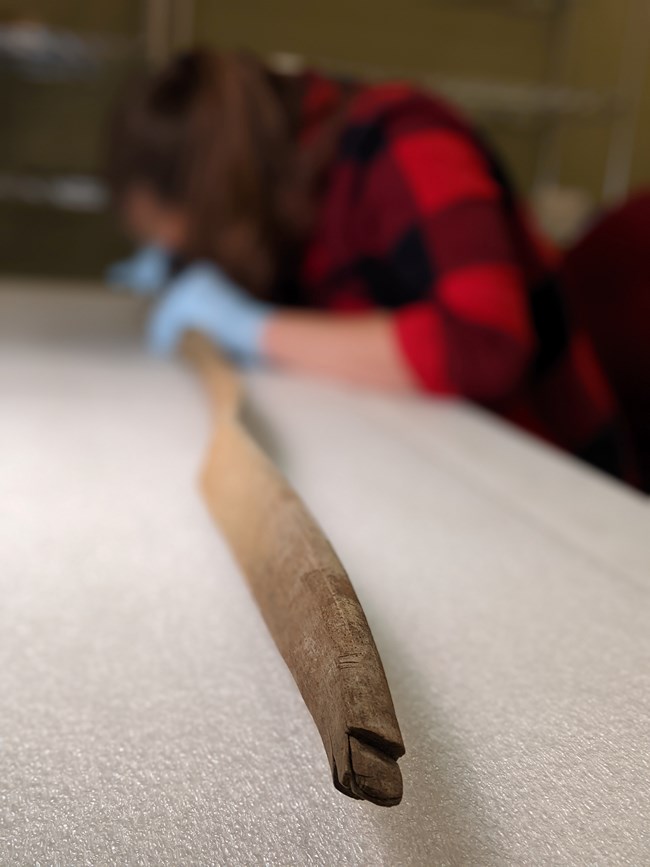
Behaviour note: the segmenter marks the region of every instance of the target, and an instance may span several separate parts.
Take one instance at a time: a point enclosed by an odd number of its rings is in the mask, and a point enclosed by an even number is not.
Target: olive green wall
[[[535,81],[544,78],[550,43],[550,19],[541,14],[516,12],[516,0],[330,0],[326,3],[310,4],[293,0],[239,0],[235,2],[196,0],[196,39],[230,47],[249,47],[265,53],[276,51],[296,52],[312,59],[329,58],[339,63],[362,64],[405,74],[431,72]],[[89,85],[42,93],[37,88],[0,97],[12,102],[6,115],[17,135],[0,140],[0,165],[30,164],[33,168],[86,169],[96,164],[99,121],[107,97]],[[567,80],[569,84],[606,90],[616,85],[624,42],[625,23],[630,0],[573,0],[572,35],[568,53]],[[133,34],[141,27],[144,3],[125,0],[93,2],[86,0],[0,0],[0,19],[22,15],[88,32]],[[561,135],[561,181],[586,188],[599,196],[612,125],[602,120],[566,124]],[[500,126],[489,131],[509,159],[521,184],[530,188],[540,141],[539,129],[508,130]],[[633,186],[650,182],[650,79],[648,75],[639,123],[633,168]],[[60,112],[62,122],[53,125],[50,118]]]
[[[247,45],[263,51],[283,50],[300,52],[308,57],[328,57],[401,70],[455,70],[478,74],[533,77],[541,72],[544,60],[545,27],[539,16],[519,14],[508,16],[483,8],[490,3],[424,0],[330,0],[325,4],[305,4],[290,0],[239,0],[235,3],[221,3],[197,0],[197,33],[200,38],[208,38],[230,46]]]
[[[542,15],[521,13],[503,15],[503,3],[454,0],[331,0],[327,4],[311,5],[291,0],[277,0],[272,4],[259,0],[239,0],[235,3],[217,3],[210,0],[197,0],[197,39],[227,47],[247,47],[266,53],[277,51],[295,52],[311,60],[328,59],[341,64],[364,65],[399,74],[438,73],[518,79],[538,79],[544,75],[550,34],[549,19]],[[506,154],[521,184],[528,186],[533,175],[537,138],[536,131],[493,130],[491,136]]]
[[[123,34],[133,32],[141,25],[141,3],[127,0],[115,0],[99,2],[95,0],[0,0],[0,21],[15,18],[26,18],[43,21],[53,27],[71,28],[78,31]]]
[[[313,60],[328,59],[343,66],[369,66],[395,74],[443,73],[520,81],[542,81],[546,75],[552,31],[550,18],[541,14],[515,12],[518,0],[334,0],[317,4],[286,0],[196,0],[196,40],[229,47],[248,47],[263,53],[294,52]],[[0,77],[0,170],[35,173],[94,171],[99,167],[105,116],[116,86],[126,70],[119,66],[99,79],[44,85]],[[58,273],[94,274],[123,244],[107,216],[82,215],[0,203],[0,270]],[[607,90],[616,86],[624,43],[626,17],[631,0],[572,0],[572,34],[565,80],[575,86]],[[0,20],[23,16],[90,33],[133,35],[141,31],[144,3],[127,0],[0,0]],[[599,198],[612,126],[601,120],[562,126],[560,181],[589,190]],[[488,131],[507,159],[521,187],[530,191],[543,135],[539,126],[506,127],[492,125]],[[633,186],[650,183],[650,76],[646,78],[633,164]]]
[[[631,10],[631,0],[583,0],[575,5],[572,24],[573,36],[567,66],[567,81],[578,87],[609,89],[617,86],[623,52],[625,48],[627,17]],[[600,191],[612,126],[602,122],[567,126],[563,136],[562,180],[595,191]],[[650,68],[646,68],[642,103],[638,116],[638,123],[632,170],[632,188],[648,184],[650,180]],[[644,37],[650,52],[650,18],[649,14]]]
[[[343,63],[364,64],[405,73],[432,72],[541,82],[545,77],[551,42],[550,18],[538,13],[515,12],[516,0],[334,0],[317,6],[290,0],[238,0],[232,3],[197,0],[197,39],[229,47],[249,47],[263,52],[282,51],[295,52],[312,59],[327,58]],[[574,0],[570,24],[572,36],[566,73],[568,84],[608,90],[617,84],[629,0]],[[560,177],[565,184],[582,186],[599,198],[611,127],[604,119],[571,123],[562,127]],[[531,188],[541,138],[540,129],[492,127],[489,131],[508,158],[522,187]],[[633,181],[636,186],[650,180],[650,90],[647,86],[635,155]]]

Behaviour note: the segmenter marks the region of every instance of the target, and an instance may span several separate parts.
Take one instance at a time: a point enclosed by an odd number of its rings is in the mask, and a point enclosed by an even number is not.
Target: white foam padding
[[[0,863],[3,867],[107,865],[223,865],[439,867],[443,865],[641,865],[650,863],[650,513],[643,499],[467,408],[428,401],[374,396],[269,372],[249,376],[250,424],[322,523],[351,575],[381,652],[405,740],[404,802],[391,810],[351,800],[334,791],[320,737],[197,490],[195,478],[210,430],[210,413],[196,382],[177,362],[151,360],[140,349],[131,306],[96,295],[29,290],[5,292],[0,301],[0,756]]]

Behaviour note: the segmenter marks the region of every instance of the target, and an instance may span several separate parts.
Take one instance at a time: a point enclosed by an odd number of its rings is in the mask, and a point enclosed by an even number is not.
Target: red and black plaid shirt
[[[445,103],[402,83],[360,87],[349,100],[337,153],[329,172],[316,228],[305,252],[298,280],[299,303],[331,310],[355,312],[380,308],[392,310],[396,341],[422,388],[434,393],[461,396],[479,403],[616,476],[630,478],[631,457],[620,429],[614,399],[587,337],[569,321],[557,275],[558,256],[534,234],[497,160],[474,130]],[[346,88],[330,79],[309,73],[305,78],[302,136],[306,144],[317,138],[323,121],[340,107]]]

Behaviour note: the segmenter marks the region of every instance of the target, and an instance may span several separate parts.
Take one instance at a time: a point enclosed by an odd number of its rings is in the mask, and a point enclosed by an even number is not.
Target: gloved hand
[[[151,245],[142,248],[131,257],[118,262],[109,267],[105,276],[106,282],[119,289],[128,289],[141,296],[152,296],[162,289],[169,278],[171,262],[171,258],[169,254],[164,248]]]
[[[251,297],[236,285],[216,266],[208,262],[198,262],[185,270],[171,282],[169,291],[161,298],[153,312],[148,325],[148,342],[153,351],[162,354],[171,353],[186,330],[195,329],[205,334],[227,351],[246,361],[253,361],[261,357],[263,331],[274,311],[273,307]]]

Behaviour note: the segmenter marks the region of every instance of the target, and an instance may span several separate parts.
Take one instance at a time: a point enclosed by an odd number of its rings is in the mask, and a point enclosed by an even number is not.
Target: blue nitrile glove
[[[162,289],[169,278],[171,262],[171,258],[169,254],[164,248],[151,245],[142,248],[129,258],[118,262],[108,268],[105,276],[106,282],[118,289],[127,289],[141,296],[152,296]]]
[[[160,299],[150,319],[148,327],[148,341],[152,350],[161,354],[171,353],[186,330],[195,329],[205,334],[227,351],[246,361],[255,361],[262,356],[262,334],[274,308],[249,296],[216,266],[208,262],[197,262],[187,268],[172,281],[169,291]]]

